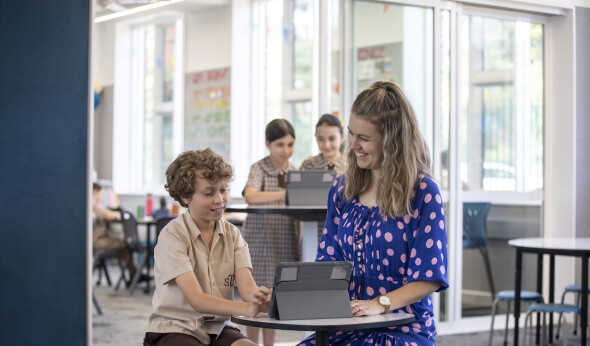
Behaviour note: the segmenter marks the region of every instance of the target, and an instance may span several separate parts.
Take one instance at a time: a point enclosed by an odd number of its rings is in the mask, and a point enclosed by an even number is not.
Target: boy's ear
[[[191,199],[186,198],[182,197],[181,196],[181,200],[187,205],[191,204],[190,203]]]
[[[269,141],[265,141],[265,144],[268,150],[269,149],[270,151],[270,142]]]

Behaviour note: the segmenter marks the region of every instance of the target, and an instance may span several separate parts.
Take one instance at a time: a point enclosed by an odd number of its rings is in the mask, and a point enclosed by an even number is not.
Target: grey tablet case
[[[332,262],[282,262],[277,265],[268,317],[284,320],[335,318],[341,318],[352,317],[348,292],[350,275],[352,270],[352,263],[348,261],[336,261]]]
[[[285,204],[295,206],[315,206],[319,205],[323,206],[327,205],[327,201],[329,190],[336,176],[336,171],[332,170],[312,170],[300,171],[288,171],[286,186],[286,191]]]

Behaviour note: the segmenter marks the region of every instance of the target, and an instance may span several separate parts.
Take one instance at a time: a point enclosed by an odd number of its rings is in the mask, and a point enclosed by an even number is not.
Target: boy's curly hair
[[[233,167],[225,161],[222,156],[208,148],[203,150],[192,150],[184,152],[177,157],[169,166],[166,171],[166,182],[165,187],[171,197],[178,202],[184,207],[188,205],[183,202],[182,198],[191,198],[195,191],[196,177],[204,178],[211,183],[216,183],[220,181],[230,181],[233,177]]]

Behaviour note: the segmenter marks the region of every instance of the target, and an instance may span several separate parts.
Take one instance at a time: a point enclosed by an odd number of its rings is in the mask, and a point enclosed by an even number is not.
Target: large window
[[[113,182],[118,192],[127,193],[164,193],[165,169],[178,153],[182,140],[181,124],[182,118],[182,92],[183,78],[182,70],[183,28],[181,19],[171,19],[148,23],[120,24],[116,38],[118,50],[116,64],[118,83],[116,83],[114,153]]]
[[[284,118],[290,121],[294,127],[296,135],[295,149],[291,161],[296,167],[316,149],[314,137],[315,122],[311,99],[312,99],[313,35],[314,0],[271,0],[255,3],[255,8],[264,7],[263,13],[267,14],[259,23],[266,28],[265,42],[259,48],[263,49],[265,81],[264,114],[266,123],[276,118]]]
[[[464,77],[461,82],[462,98],[462,153],[461,176],[466,189],[480,191],[532,192],[543,189],[543,97],[544,93],[543,56],[543,25],[519,21],[477,16],[464,16],[461,29],[463,72]]]
[[[174,84],[174,62],[175,28],[174,23],[165,25],[152,25],[138,30],[145,35],[144,60],[144,105],[143,180],[144,189],[150,190],[155,186],[163,186],[166,166],[174,159],[172,146],[173,136]]]

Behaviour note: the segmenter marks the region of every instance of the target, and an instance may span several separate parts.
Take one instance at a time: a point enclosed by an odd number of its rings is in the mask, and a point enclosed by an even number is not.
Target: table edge
[[[231,321],[237,324],[248,326],[286,330],[309,331],[333,331],[352,330],[371,329],[384,328],[407,324],[415,320],[415,316],[412,314],[404,313],[407,317],[397,320],[395,325],[388,324],[392,321],[386,321],[368,322],[363,324],[362,328],[357,328],[358,323],[344,323],[320,325],[305,325],[297,324],[299,320],[290,320],[293,324],[284,320],[277,320],[278,322],[267,321],[263,322],[250,320],[249,318],[243,319],[238,316],[232,316]]]
[[[517,238],[509,240],[508,243],[509,246],[526,252],[545,253],[551,252],[560,255],[566,255],[581,256],[585,254],[590,254],[590,248],[567,248],[555,246],[548,244],[541,246],[535,246],[519,244],[515,244],[515,241],[521,241],[537,239],[542,240],[549,240],[553,239],[553,238],[533,237],[525,237],[523,238]],[[561,238],[554,238],[555,239],[571,239],[567,238],[559,237]],[[590,239],[590,238],[584,237],[583,239]]]

